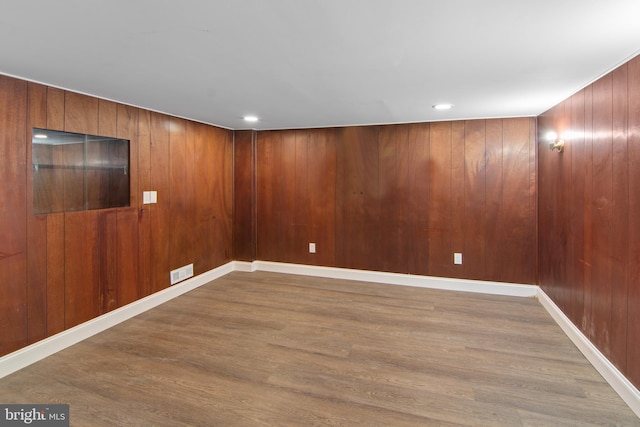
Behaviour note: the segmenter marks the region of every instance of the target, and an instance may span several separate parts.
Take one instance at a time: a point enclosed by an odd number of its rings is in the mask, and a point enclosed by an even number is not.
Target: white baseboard
[[[456,279],[396,273],[381,272],[340,268],[261,261],[253,261],[254,270],[320,277],[362,281],[378,283],[418,287],[465,292],[470,292],[499,295],[523,297],[533,297],[537,295],[538,287],[534,285],[514,284],[473,280],[461,279]]]
[[[350,269],[261,261],[247,262],[233,261],[103,315],[9,354],[0,358],[0,378],[6,376],[61,350],[194,289],[233,271],[251,272],[262,271],[388,284],[428,288],[464,292],[472,292],[499,295],[523,297],[536,297],[556,322],[596,369],[629,406],[636,415],[640,416],[640,392],[620,372],[588,339],[538,286],[424,276]]]
[[[235,270],[235,263],[231,262],[224,265],[184,281],[105,314],[30,345],[0,358],[0,379],[44,358],[118,324],[185,293],[227,274]]]
[[[541,304],[586,358],[620,396],[637,416],[640,417],[640,392],[590,341],[573,323],[548,296],[543,290],[539,288],[537,297]]]

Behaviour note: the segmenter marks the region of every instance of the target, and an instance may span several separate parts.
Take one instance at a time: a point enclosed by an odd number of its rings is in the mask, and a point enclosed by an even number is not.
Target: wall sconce
[[[553,151],[557,151],[561,154],[563,152],[565,143],[563,139],[558,138],[549,143],[549,148]]]

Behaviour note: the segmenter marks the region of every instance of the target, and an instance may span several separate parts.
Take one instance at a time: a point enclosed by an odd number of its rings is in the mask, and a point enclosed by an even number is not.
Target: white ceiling
[[[175,0],[0,0],[0,73],[10,75],[232,129],[275,129],[538,115],[640,52],[640,0]],[[455,105],[451,111],[436,111],[431,106],[444,101]],[[253,113],[261,119],[257,124],[246,124],[241,117]]]

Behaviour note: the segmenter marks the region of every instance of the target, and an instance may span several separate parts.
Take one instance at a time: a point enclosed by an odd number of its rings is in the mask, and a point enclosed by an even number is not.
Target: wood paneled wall
[[[536,211],[535,118],[469,121],[258,132],[256,146],[256,259],[428,275],[523,283],[536,283]],[[248,155],[236,156],[236,169],[249,170]],[[248,198],[249,186],[236,187],[236,197]],[[463,252],[463,265],[453,265],[453,252]],[[316,243],[317,252],[311,255],[307,249],[310,242]]]
[[[539,117],[539,138],[542,144],[550,131],[556,132],[566,143],[564,153],[552,152],[541,145],[539,157],[539,281],[541,286],[567,315],[585,334],[636,386],[640,388],[640,242],[636,237],[640,235],[640,56],[608,74]]]
[[[234,204],[233,239],[234,259],[240,261],[255,261],[256,248],[255,173],[255,156],[257,132],[252,130],[246,131],[234,131]]]
[[[233,133],[229,131],[91,97],[6,77],[0,76],[0,250],[0,356],[170,286],[169,271],[192,262],[197,275],[230,261],[232,256],[233,175]],[[31,163],[31,131],[35,127],[130,139],[130,207],[43,215],[34,215]],[[142,205],[142,191],[158,191],[158,204]]]

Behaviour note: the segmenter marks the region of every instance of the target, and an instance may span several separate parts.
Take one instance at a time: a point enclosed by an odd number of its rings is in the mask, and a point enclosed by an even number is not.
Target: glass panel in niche
[[[33,205],[35,214],[110,208],[130,206],[129,155],[129,140],[33,128],[32,142]]]

